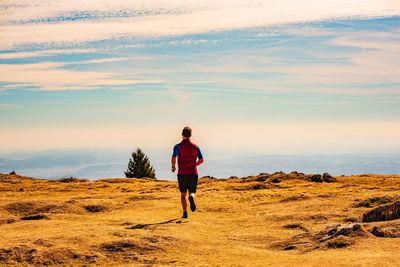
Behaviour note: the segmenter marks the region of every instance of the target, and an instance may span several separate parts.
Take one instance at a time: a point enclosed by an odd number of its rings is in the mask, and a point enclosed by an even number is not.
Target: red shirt
[[[203,159],[203,157],[200,150],[198,146],[191,142],[190,139],[183,139],[182,142],[174,146],[173,158],[174,157],[178,157],[178,174],[197,174],[197,165],[196,167],[197,158],[202,159]]]

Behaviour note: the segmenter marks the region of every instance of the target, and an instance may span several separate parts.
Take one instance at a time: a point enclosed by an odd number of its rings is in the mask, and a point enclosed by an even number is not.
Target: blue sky
[[[299,153],[400,152],[400,7],[397,1],[298,1],[112,1],[47,1],[10,1],[0,7],[6,16],[0,27],[2,34],[0,41],[0,147],[3,152],[27,150],[143,147],[150,150],[168,150],[178,141],[181,128],[189,124],[194,130],[193,139],[204,147],[207,153],[265,153]]]

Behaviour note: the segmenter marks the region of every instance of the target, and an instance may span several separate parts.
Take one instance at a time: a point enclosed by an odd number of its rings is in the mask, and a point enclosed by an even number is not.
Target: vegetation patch
[[[385,204],[389,203],[393,201],[393,199],[387,196],[379,196],[381,197],[368,198],[354,205],[356,207],[365,207],[369,208]]]
[[[47,205],[40,207],[35,210],[37,212],[49,213],[50,212],[55,212],[60,209],[60,207],[56,205],[52,204],[48,205]]]
[[[294,196],[282,199],[282,200],[279,201],[281,202],[287,202],[301,200],[305,200],[309,199],[309,197],[302,195],[298,195],[300,196]]]
[[[156,200],[167,199],[167,197],[159,196],[157,196],[153,194],[149,194],[147,195],[134,195],[128,198],[130,199],[128,200],[135,201],[152,200]]]
[[[85,208],[84,209],[88,211],[89,212],[94,213],[106,211],[108,210],[108,208],[104,206],[100,205],[87,205],[83,207]]]
[[[6,248],[0,248],[0,262],[9,264],[12,263],[33,263],[33,260],[37,251],[36,249],[31,248],[26,245],[20,245],[22,246],[17,246],[10,248],[4,249]]]
[[[273,186],[267,183],[259,182],[254,183],[253,181],[253,183],[249,183],[233,185],[229,186],[228,189],[241,191],[244,190],[253,190],[268,189],[272,187],[275,187],[275,185]]]
[[[42,265],[70,264],[73,262],[79,262],[81,255],[77,254],[72,250],[68,248],[58,248],[50,249],[38,250],[27,245],[20,245],[11,248],[5,249],[0,249],[0,262],[4,264],[10,265],[21,264]]]
[[[287,224],[283,226],[283,228],[290,229],[298,229],[302,230],[306,232],[309,232],[309,230],[302,225],[298,223],[293,223],[295,224]]]
[[[33,244],[38,245],[44,247],[53,247],[54,245],[54,243],[44,239],[40,238],[41,239],[38,239],[32,242]]]
[[[38,204],[34,202],[30,202],[26,201],[28,202],[16,202],[8,204],[4,207],[6,211],[7,211],[12,214],[17,215],[26,215],[30,214],[35,213],[38,206]]]
[[[294,236],[288,240],[276,243],[272,245],[273,248],[277,248],[282,250],[295,249],[299,249],[305,252],[311,251],[317,249],[324,247],[329,248],[337,248],[346,247],[355,244],[357,239],[361,237],[368,237],[368,232],[359,224],[352,224],[345,226],[339,224],[328,226],[323,230],[319,232],[313,233],[306,233]],[[289,227],[295,227],[293,225]]]
[[[129,240],[106,242],[101,244],[97,249],[101,254],[105,256],[109,259],[117,260],[121,262],[136,261],[140,261],[140,258],[147,255],[152,253],[161,251],[162,249],[154,244],[157,242],[151,242],[150,240],[146,240],[142,239],[143,240]]]
[[[10,224],[15,222],[18,220],[11,218],[7,219],[1,219],[0,221],[0,225],[5,224]]]

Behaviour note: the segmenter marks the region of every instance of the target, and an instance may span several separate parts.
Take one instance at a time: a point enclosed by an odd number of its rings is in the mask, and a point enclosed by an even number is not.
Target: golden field
[[[103,265],[130,265],[223,266],[394,266],[400,263],[400,219],[380,222],[361,222],[362,215],[377,206],[399,200],[400,186],[400,175],[362,175],[336,178],[335,182],[311,182],[308,175],[277,173],[273,175],[265,174],[240,178],[220,179],[200,178],[196,200],[197,212],[189,212],[189,219],[180,219],[181,213],[180,198],[177,182],[146,179],[104,179],[91,182],[74,178],[54,180],[43,180],[5,174],[0,174],[0,265]],[[360,222],[361,228],[347,235],[326,236],[330,226],[338,224],[345,226]],[[390,231],[390,236],[378,237],[371,233],[374,226]]]

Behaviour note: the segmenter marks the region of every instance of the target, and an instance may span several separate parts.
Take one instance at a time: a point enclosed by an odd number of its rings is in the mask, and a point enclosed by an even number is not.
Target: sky
[[[88,149],[134,149],[139,146],[145,151],[157,151],[168,156],[180,138],[181,129],[188,124],[193,130],[193,140],[210,159],[218,155],[251,156],[257,154],[321,153],[326,154],[351,153],[400,153],[400,2],[396,0],[312,0],[306,1],[284,0],[176,1],[90,0],[84,1],[58,0],[9,0],[0,4],[0,152]]]

